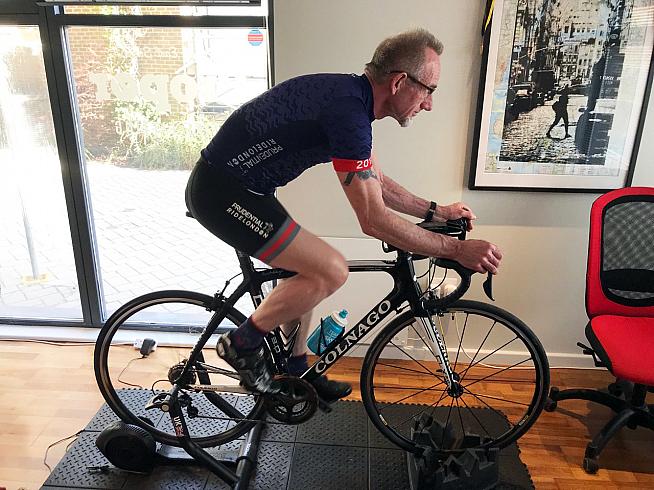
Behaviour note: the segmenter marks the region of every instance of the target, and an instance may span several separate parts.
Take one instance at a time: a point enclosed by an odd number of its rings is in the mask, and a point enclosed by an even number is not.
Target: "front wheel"
[[[136,298],[118,309],[106,322],[96,341],[94,359],[96,379],[101,392],[109,407],[125,422],[142,427],[161,443],[180,446],[169,415],[156,408],[146,410],[146,405],[154,395],[168,392],[175,382],[191,403],[183,408],[191,439],[202,447],[216,446],[238,438],[252,427],[263,412],[263,399],[255,394],[213,391],[206,385],[224,386],[228,389],[238,387],[239,376],[217,356],[215,346],[217,334],[212,335],[201,351],[199,358],[184,379],[180,378],[181,370],[205,327],[215,312],[213,297],[188,291],[161,291]],[[151,336],[159,341],[157,349],[146,356],[142,356],[134,348],[134,342]],[[230,307],[220,326],[233,328],[245,320],[245,315]],[[205,390],[192,386],[207,386]]]
[[[415,420],[431,416],[447,429],[432,436],[436,445],[444,452],[458,452],[462,450],[486,447],[504,447],[515,441],[529,429],[541,412],[546,399],[549,382],[549,368],[546,355],[538,339],[524,323],[510,313],[494,306],[474,301],[461,300],[456,302],[445,311],[432,317],[433,322],[444,340],[456,384],[455,389],[448,389],[443,372],[437,360],[437,345],[429,340],[428,329],[432,328],[428,319],[417,317],[409,311],[394,319],[374,339],[365,358],[361,375],[362,399],[371,421],[385,437],[404,450],[415,452],[421,451],[411,436],[411,428]],[[481,437],[466,437],[473,434]]]

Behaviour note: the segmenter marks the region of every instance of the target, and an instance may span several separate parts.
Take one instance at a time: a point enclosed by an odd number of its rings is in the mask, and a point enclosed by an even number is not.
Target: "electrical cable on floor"
[[[142,355],[142,356],[131,359],[122,370],[119,374],[117,378],[117,381],[124,384],[128,386],[135,387],[140,389],[144,389],[143,386],[137,384],[133,384],[125,381],[121,379],[121,377],[130,366],[132,362],[138,360],[143,359],[147,357],[146,355]]]
[[[47,460],[48,454],[51,448],[69,439],[78,437],[82,433],[86,431],[86,429],[82,429],[71,435],[61,439],[49,445],[46,449],[43,460],[43,464],[47,467],[50,473],[52,473],[52,468],[48,465]],[[71,444],[76,441],[72,441],[66,448],[66,452],[67,452]]]

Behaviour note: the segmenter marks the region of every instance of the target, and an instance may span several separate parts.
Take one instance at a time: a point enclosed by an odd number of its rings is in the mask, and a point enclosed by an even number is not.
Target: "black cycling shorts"
[[[238,180],[223,169],[211,166],[202,157],[191,173],[186,189],[186,205],[193,216],[206,228],[215,235],[236,249],[267,263],[279,255],[291,242],[299,232],[300,226],[295,222],[277,199],[273,196],[260,195],[248,190]]]

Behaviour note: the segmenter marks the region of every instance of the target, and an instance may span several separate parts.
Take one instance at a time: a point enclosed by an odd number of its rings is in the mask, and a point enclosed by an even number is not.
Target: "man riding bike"
[[[497,246],[482,240],[460,240],[424,230],[398,215],[394,211],[428,220],[477,219],[464,203],[441,205],[414,195],[382,173],[372,152],[372,121],[392,116],[402,127],[407,127],[419,111],[432,111],[432,95],[439,83],[442,43],[425,29],[414,29],[386,39],[380,43],[362,75],[346,74],[316,74],[300,76],[283,82],[245,104],[230,116],[204,150],[189,179],[186,192],[187,206],[195,218],[211,232],[232,246],[272,266],[296,272],[294,276],[280,283],[240,327],[221,336],[217,346],[219,355],[239,373],[246,389],[271,394],[279,390],[267,367],[262,346],[265,335],[280,324],[287,332],[300,321],[300,330],[288,366],[290,375],[299,376],[307,369],[306,340],[313,308],[343,285],[349,273],[344,256],[324,241],[298,225],[274,196],[274,191],[316,164],[330,161],[364,233],[402,249],[423,255],[454,259],[473,271],[497,273],[502,256]],[[312,382],[319,397],[329,403],[351,393],[351,385],[321,377]]]

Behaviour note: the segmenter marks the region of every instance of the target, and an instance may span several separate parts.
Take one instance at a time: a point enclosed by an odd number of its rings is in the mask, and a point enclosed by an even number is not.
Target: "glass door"
[[[0,318],[82,320],[82,311],[62,180],[62,170],[56,148],[53,122],[44,65],[39,27],[27,25],[0,25]]]
[[[262,28],[238,27],[207,28],[201,27],[127,27],[82,25],[65,27],[65,35],[71,64],[83,144],[83,165],[88,185],[106,315],[110,315],[118,306],[139,295],[160,289],[190,289],[212,294],[239,271],[234,251],[185,215],[184,190],[188,176],[200,153],[224,121],[236,108],[268,88],[268,64],[267,31]],[[247,312],[253,305],[244,303],[237,306]]]

